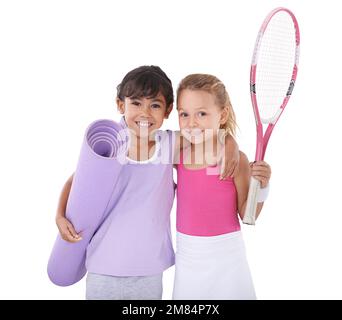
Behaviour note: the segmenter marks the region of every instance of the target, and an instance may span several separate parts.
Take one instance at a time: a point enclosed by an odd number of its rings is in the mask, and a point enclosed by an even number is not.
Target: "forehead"
[[[181,91],[180,95],[178,98],[178,108],[186,108],[193,107],[200,108],[198,107],[205,108],[209,108],[215,105],[215,100],[213,94],[210,93],[203,90],[194,90],[186,89]]]
[[[132,100],[140,100],[148,102],[158,101],[162,103],[166,104],[166,101],[164,95],[159,92],[156,96],[151,97],[141,96],[136,96],[126,97]]]

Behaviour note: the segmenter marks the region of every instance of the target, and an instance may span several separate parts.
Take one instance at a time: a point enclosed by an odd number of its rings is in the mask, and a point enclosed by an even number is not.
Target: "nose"
[[[150,115],[150,107],[148,105],[144,105],[141,109],[142,115],[143,115],[147,117],[151,116]]]
[[[189,117],[188,126],[189,128],[193,128],[197,127],[197,125],[195,117],[191,116]]]

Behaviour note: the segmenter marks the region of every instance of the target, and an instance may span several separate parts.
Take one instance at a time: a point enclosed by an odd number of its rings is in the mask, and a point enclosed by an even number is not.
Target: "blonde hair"
[[[223,109],[227,108],[228,116],[226,123],[222,124],[219,129],[225,129],[225,135],[228,134],[235,136],[236,128],[237,126],[236,121],[235,114],[232,107],[228,93],[223,83],[216,77],[212,75],[206,74],[190,74],[181,81],[177,90],[177,103],[178,105],[178,100],[182,91],[186,89],[193,90],[202,90],[214,95],[216,105]]]

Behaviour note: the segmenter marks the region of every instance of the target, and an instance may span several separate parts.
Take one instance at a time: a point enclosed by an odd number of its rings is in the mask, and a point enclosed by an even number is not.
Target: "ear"
[[[229,112],[229,107],[227,106],[223,108],[221,112],[220,124],[222,125],[226,123],[229,117],[230,111]]]
[[[125,110],[125,105],[124,101],[120,100],[122,99],[116,98],[116,102],[117,106],[118,109],[121,114],[124,114]]]
[[[167,107],[164,118],[167,119],[168,119],[169,116],[173,108],[173,104],[171,104]]]

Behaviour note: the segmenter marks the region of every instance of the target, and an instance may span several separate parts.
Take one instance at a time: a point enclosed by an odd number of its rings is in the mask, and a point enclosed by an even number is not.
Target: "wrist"
[[[257,202],[260,203],[266,201],[266,200],[268,197],[270,187],[270,183],[268,183],[266,187],[262,188],[260,188],[258,194],[257,198]]]
[[[55,218],[57,220],[55,221],[65,218],[64,214],[65,213],[61,212],[58,211]]]

